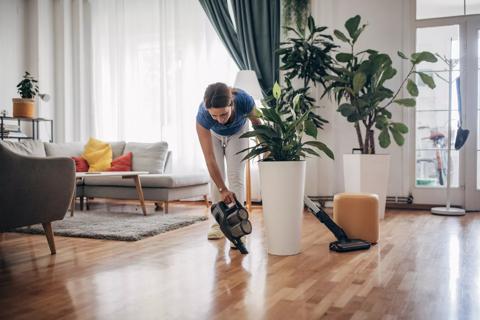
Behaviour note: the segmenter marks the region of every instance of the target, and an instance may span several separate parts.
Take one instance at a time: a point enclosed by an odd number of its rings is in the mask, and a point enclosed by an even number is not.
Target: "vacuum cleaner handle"
[[[234,193],[235,204],[237,207],[238,208],[244,208],[243,206],[238,200],[235,194]]]
[[[348,237],[343,229],[336,224],[328,215],[324,210],[319,207],[312,201],[307,197],[309,196],[304,196],[304,201],[307,206],[310,210],[322,223],[326,225],[329,230],[334,234],[336,238],[340,241],[348,240]]]

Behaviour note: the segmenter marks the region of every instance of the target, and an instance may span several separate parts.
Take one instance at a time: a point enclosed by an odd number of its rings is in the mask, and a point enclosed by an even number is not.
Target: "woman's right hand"
[[[221,196],[223,200],[226,204],[233,203],[235,202],[235,194],[229,190],[227,189],[225,189],[221,191]]]

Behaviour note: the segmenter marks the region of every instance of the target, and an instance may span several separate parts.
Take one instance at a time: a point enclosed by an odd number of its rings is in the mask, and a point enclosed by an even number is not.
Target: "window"
[[[108,141],[120,140],[146,142],[167,141],[173,157],[173,171],[190,172],[204,169],[205,164],[195,130],[195,118],[198,107],[202,100],[204,91],[208,84],[219,81],[232,84],[238,69],[225,47],[214,30],[198,0],[172,1],[162,1],[152,0],[132,1],[91,1],[92,9],[92,39],[93,91],[96,137]]]
[[[424,19],[446,17],[466,15],[476,14],[480,14],[480,0],[416,0],[416,15],[417,19]]]

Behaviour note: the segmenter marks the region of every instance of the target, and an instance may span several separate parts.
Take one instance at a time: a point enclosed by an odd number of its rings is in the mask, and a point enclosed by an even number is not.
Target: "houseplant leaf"
[[[336,59],[340,62],[348,62],[353,59],[354,56],[352,54],[348,53],[339,53],[336,55]]]
[[[413,53],[411,56],[411,60],[413,64],[418,64],[422,62],[428,62],[433,63],[438,61],[434,54],[431,53],[426,51],[421,51],[423,52]]]
[[[417,72],[417,73],[420,77],[423,83],[425,83],[430,89],[434,89],[436,86],[435,81],[434,83],[433,77],[423,72]]]
[[[349,39],[345,36],[345,34],[338,30],[334,30],[334,35],[340,40],[347,43],[350,43]]]
[[[307,20],[307,24],[310,32],[312,33],[315,32],[315,28],[316,29],[314,20],[312,16],[309,16]]]
[[[392,123],[392,127],[397,131],[398,131],[403,134],[409,133],[408,132],[408,128],[405,124],[401,123]]]
[[[315,156],[320,156],[320,154],[314,150],[309,148],[302,148],[301,151],[303,151]]]
[[[279,84],[277,83],[279,82],[275,82],[275,83],[272,89],[273,96],[277,101],[280,97],[281,93],[281,89]]]
[[[415,99],[411,98],[405,98],[403,99],[398,99],[394,100],[394,102],[400,105],[406,106],[407,107],[415,107],[416,103]]]
[[[346,28],[351,38],[354,38],[360,22],[361,18],[359,15],[357,15],[353,17],[348,19],[345,24],[345,28]]]
[[[405,140],[403,136],[400,132],[396,130],[392,127],[391,126],[390,131],[394,139],[397,144],[397,145],[401,146],[403,145]]]
[[[407,83],[407,89],[411,96],[417,97],[419,93],[418,88],[414,81],[413,80],[409,79]]]
[[[353,91],[356,93],[358,93],[362,88],[365,85],[367,77],[366,76],[363,72],[358,72],[354,75],[353,82]]]
[[[379,143],[382,148],[387,148],[390,144],[391,142],[389,133],[387,128],[383,129],[379,135]]]
[[[315,147],[324,152],[327,156],[333,160],[334,158],[334,153],[329,149],[327,145],[319,141],[308,141],[303,144],[305,145],[310,145]]]
[[[398,56],[402,58],[403,59],[408,60],[408,58],[403,52],[399,51],[397,51]]]
[[[339,112],[345,117],[347,117],[354,113],[356,110],[356,108],[350,104],[346,103],[342,104],[341,104],[337,110]]]
[[[318,131],[317,128],[313,122],[314,121],[308,120],[306,120],[305,123],[305,133],[310,136],[316,138],[317,136]]]

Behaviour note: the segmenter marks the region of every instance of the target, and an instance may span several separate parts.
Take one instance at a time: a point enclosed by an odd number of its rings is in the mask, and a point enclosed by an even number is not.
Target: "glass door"
[[[480,97],[479,93],[480,63],[480,16],[468,16],[459,18],[436,19],[432,22],[427,21],[417,25],[416,40],[416,51],[426,50],[438,54],[438,63],[421,65],[416,69],[434,77],[437,86],[433,91],[419,84],[419,93],[415,115],[415,180],[413,188],[413,195],[416,203],[445,205],[447,200],[447,176],[450,172],[450,204],[461,206],[468,210],[480,210],[480,204]],[[456,136],[464,134],[465,130],[471,130],[466,142],[460,149]],[[449,163],[448,150],[449,144],[451,152]]]
[[[429,51],[438,55],[437,63],[424,63],[418,66],[417,70],[432,76],[436,84],[436,88],[432,90],[418,80],[419,92],[415,114],[415,181],[413,195],[416,203],[439,204],[446,204],[447,175],[450,170],[450,194],[451,204],[464,206],[463,175],[464,166],[461,165],[463,154],[452,147],[459,119],[459,111],[462,99],[463,82],[465,63],[463,59],[464,51],[464,37],[461,36],[465,29],[464,24],[458,23],[443,25],[435,25],[416,28],[416,51]],[[450,144],[451,148],[450,161],[448,156],[449,130],[451,139]]]

